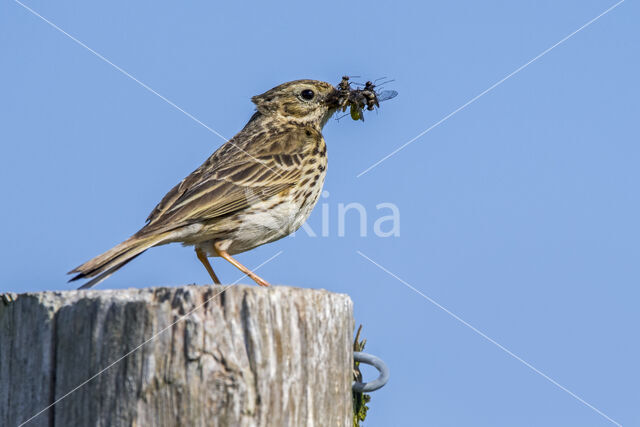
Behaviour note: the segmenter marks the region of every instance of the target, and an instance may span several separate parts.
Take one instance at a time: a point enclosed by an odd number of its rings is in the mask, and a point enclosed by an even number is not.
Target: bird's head
[[[311,80],[297,80],[282,84],[260,95],[255,96],[251,99],[256,105],[259,112],[266,116],[275,116],[284,120],[310,124],[322,128],[326,122],[334,113],[338,107],[340,93],[334,86],[326,82]]]

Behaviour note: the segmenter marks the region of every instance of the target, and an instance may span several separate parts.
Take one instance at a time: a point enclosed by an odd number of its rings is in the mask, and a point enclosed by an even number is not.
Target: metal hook
[[[385,363],[382,360],[375,356],[364,352],[354,352],[354,361],[355,361],[373,366],[381,373],[376,380],[364,383],[354,381],[352,385],[352,390],[358,392],[371,392],[379,389],[387,383],[389,378],[389,370]]]

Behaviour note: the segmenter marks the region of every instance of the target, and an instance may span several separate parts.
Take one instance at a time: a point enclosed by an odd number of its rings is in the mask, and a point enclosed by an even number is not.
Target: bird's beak
[[[332,92],[331,92],[326,96],[325,101],[326,105],[331,109],[336,109],[340,106],[343,101],[342,96],[342,94],[340,90],[334,88]]]

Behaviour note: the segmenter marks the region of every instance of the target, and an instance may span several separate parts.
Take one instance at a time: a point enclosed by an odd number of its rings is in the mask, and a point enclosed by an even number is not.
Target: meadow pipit
[[[150,247],[176,242],[195,247],[195,252],[215,283],[220,283],[208,260],[208,256],[219,256],[230,262],[260,285],[268,286],[267,282],[249,270],[231,256],[279,239],[298,229],[308,217],[320,194],[327,168],[326,145],[320,130],[337,109],[345,109],[348,105],[361,111],[370,96],[376,97],[371,85],[371,91],[351,90],[346,77],[337,90],[329,83],[312,80],[301,80],[285,83],[251,99],[258,109],[243,129],[218,149],[198,168],[167,193],[147,218],[147,224],[129,239],[71,271],[77,274],[71,280],[93,278],[80,288],[88,288],[102,281]]]
[[[299,228],[309,215],[320,194],[326,171],[326,147],[321,132],[323,126],[339,106],[340,92],[328,83],[310,80],[300,80],[283,84],[252,98],[258,109],[244,128],[215,152],[198,168],[172,189],[151,212],[144,227],[127,240],[69,272],[78,274],[71,279],[93,278],[80,288],[88,288],[100,282],[149,248],[173,242],[194,246],[198,259],[202,262],[215,283],[220,283],[208,260],[207,256],[219,256],[230,262],[261,285],[268,286],[267,282],[250,271],[231,256],[284,237]]]

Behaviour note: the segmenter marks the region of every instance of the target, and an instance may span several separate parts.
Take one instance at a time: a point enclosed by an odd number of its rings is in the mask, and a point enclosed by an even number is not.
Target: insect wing
[[[378,102],[382,102],[393,98],[397,96],[398,92],[394,90],[385,90],[378,93],[377,94],[377,98]]]

